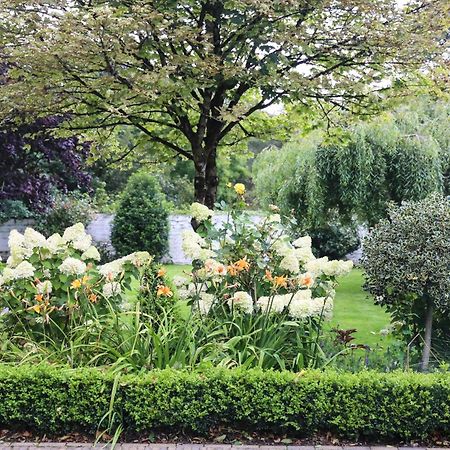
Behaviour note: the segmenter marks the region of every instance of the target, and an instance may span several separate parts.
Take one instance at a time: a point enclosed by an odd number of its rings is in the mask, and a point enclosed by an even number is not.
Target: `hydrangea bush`
[[[354,264],[350,261],[330,260],[326,257],[316,258],[311,249],[311,238],[305,235],[291,242],[285,231],[278,214],[268,215],[255,223],[244,209],[243,196],[246,190],[239,186],[235,190],[239,199],[231,210],[224,203],[220,206],[228,212],[228,220],[222,225],[215,225],[212,220],[213,213],[206,206],[194,203],[190,210],[196,222],[200,224],[196,231],[188,230],[183,233],[183,252],[193,260],[193,269],[188,277],[176,277],[174,281],[180,297],[192,305],[193,310],[212,330],[216,329],[215,340],[218,348],[222,351],[232,346],[233,350],[239,349],[228,362],[232,365],[241,363],[234,358],[242,358],[243,353],[254,353],[253,364],[273,367],[273,358],[278,359],[280,367],[299,368],[316,364],[319,350],[318,340],[324,320],[331,319],[337,277],[349,272]]]
[[[134,253],[99,267],[100,254],[92,242],[92,237],[86,233],[83,224],[78,223],[64,230],[64,235],[54,234],[47,238],[42,234],[31,228],[27,228],[23,235],[14,229],[10,234],[9,239],[10,255],[0,273],[0,320],[4,327],[11,332],[23,331],[32,332],[56,333],[74,324],[80,324],[94,314],[105,312],[110,308],[127,308],[123,294],[133,277],[138,277],[139,268],[151,260],[147,252]]]

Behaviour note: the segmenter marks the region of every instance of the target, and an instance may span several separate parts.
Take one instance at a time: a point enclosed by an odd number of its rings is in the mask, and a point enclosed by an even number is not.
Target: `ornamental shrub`
[[[310,236],[303,236],[291,242],[281,222],[279,214],[268,215],[255,224],[244,209],[245,186],[240,182],[233,187],[238,199],[231,209],[222,202],[221,206],[227,213],[228,220],[219,226],[213,223],[211,209],[196,202],[191,207],[191,213],[198,226],[197,231],[185,230],[183,237],[183,250],[186,256],[193,260],[193,269],[189,278],[178,278],[173,282],[179,287],[178,294],[192,306],[192,311],[206,327],[205,336],[196,337],[197,346],[216,346],[220,357],[212,358],[220,364],[231,366],[254,366],[269,368],[298,370],[307,367],[317,367],[323,363],[318,342],[322,331],[323,321],[331,318],[337,276],[347,274],[352,268],[352,261],[330,260],[326,257],[318,259],[313,256]]]
[[[95,434],[104,416],[111,417],[114,426],[122,425],[125,436],[138,432],[148,435],[162,430],[171,433],[192,433],[215,437],[217,428],[223,433],[266,431],[278,436],[284,436],[288,433],[311,438],[320,433],[347,439],[397,444],[401,441],[419,440],[430,442],[437,437],[443,442],[450,435],[450,377],[448,373],[423,374],[395,372],[387,374],[370,371],[355,374],[315,371],[305,371],[301,373],[249,370],[208,369],[197,372],[166,370],[147,371],[136,375],[124,375],[92,369],[67,370],[44,365],[35,366],[23,365],[17,367],[0,365],[0,422],[4,428],[17,428],[60,435],[74,432]]]
[[[48,238],[32,228],[27,228],[23,235],[16,230],[11,231],[9,238],[10,255],[4,267],[0,267],[0,332],[5,331],[11,336],[22,334],[38,342],[41,336],[53,339],[59,339],[66,334],[69,329],[81,325],[85,325],[87,320],[115,309],[124,308],[125,289],[128,288],[132,277],[138,277],[140,267],[150,259],[149,253],[143,252],[135,253],[101,266],[97,266],[100,256],[99,252],[92,244],[92,237],[85,232],[83,224],[78,223],[66,229],[62,235],[55,233]]]
[[[114,219],[111,240],[116,251],[119,256],[136,251],[146,250],[158,260],[164,255],[168,247],[168,235],[169,231],[168,218],[168,211],[165,203],[165,199],[155,178],[145,173],[136,173],[130,177]]]
[[[432,331],[435,324],[437,337],[449,336],[449,327],[444,325],[448,320],[450,309],[450,201],[445,197],[435,194],[422,201],[404,203],[400,206],[392,206],[389,211],[389,217],[381,221],[372,231],[364,241],[364,253],[362,263],[366,273],[365,289],[375,296],[376,303],[386,306],[395,321],[403,322],[410,331],[406,338],[411,339],[415,336],[424,334],[422,361],[422,369],[426,369],[429,361]]]

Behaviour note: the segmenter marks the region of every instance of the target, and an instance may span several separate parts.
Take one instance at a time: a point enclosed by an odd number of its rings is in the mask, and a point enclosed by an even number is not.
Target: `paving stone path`
[[[255,445],[217,445],[173,444],[119,444],[114,447],[114,450],[439,450],[436,448],[414,447],[376,446],[329,446],[325,445],[313,446],[307,446],[279,445],[269,446],[265,445],[261,446]],[[0,450],[73,450],[78,449],[82,450],[93,449],[101,450],[102,449],[111,450],[112,446],[108,444],[96,444],[98,445],[79,443],[31,443],[24,442],[16,443],[0,442]]]

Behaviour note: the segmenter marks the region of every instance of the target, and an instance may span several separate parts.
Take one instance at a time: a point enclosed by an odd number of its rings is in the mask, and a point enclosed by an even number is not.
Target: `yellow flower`
[[[157,290],[157,296],[171,297],[173,296],[173,292],[171,290],[168,286],[160,285]]]
[[[74,289],[79,289],[82,285],[82,281],[78,279],[74,280],[71,284],[71,288]]]
[[[228,182],[226,186],[229,188],[232,188],[233,186],[231,182]]]
[[[89,277],[90,276],[85,275],[81,280],[82,285],[86,285],[88,283]]]
[[[157,272],[157,277],[164,277],[166,274],[166,270],[164,268],[160,268]]]
[[[236,183],[234,186],[234,188],[235,192],[239,195],[244,195],[246,189],[244,184],[240,183]]]

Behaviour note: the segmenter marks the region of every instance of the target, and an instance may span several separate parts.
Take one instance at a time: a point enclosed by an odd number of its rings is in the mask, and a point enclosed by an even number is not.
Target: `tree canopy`
[[[448,3],[444,0],[413,1],[401,9],[395,0],[187,0],[134,0],[130,1],[80,0],[11,0],[0,5],[0,47],[2,55],[12,67],[7,84],[2,87],[0,122],[16,120],[16,111],[30,115],[70,113],[72,129],[108,131],[117,127],[135,127],[147,139],[194,162],[195,170],[195,192],[197,201],[213,206],[219,177],[216,162],[218,145],[232,146],[249,135],[247,128],[257,113],[280,101],[317,102],[325,113],[336,107],[354,111],[366,106],[371,93],[381,91],[405,78],[405,74],[432,60],[444,51],[440,45]],[[270,127],[266,125],[260,132],[267,132]]]
[[[449,138],[447,129],[450,115],[450,104],[444,101],[436,101],[426,98],[420,98],[398,108],[390,113],[385,113],[372,121],[359,123],[344,131],[342,139],[329,141],[324,133],[318,132],[293,141],[281,149],[271,149],[264,152],[257,158],[254,167],[254,178],[258,200],[263,204],[277,203],[288,213],[294,212],[301,227],[306,230],[334,221],[338,218],[347,223],[355,218],[372,226],[386,215],[389,201],[400,204],[403,200],[419,200],[434,192],[449,194],[450,152]]]

